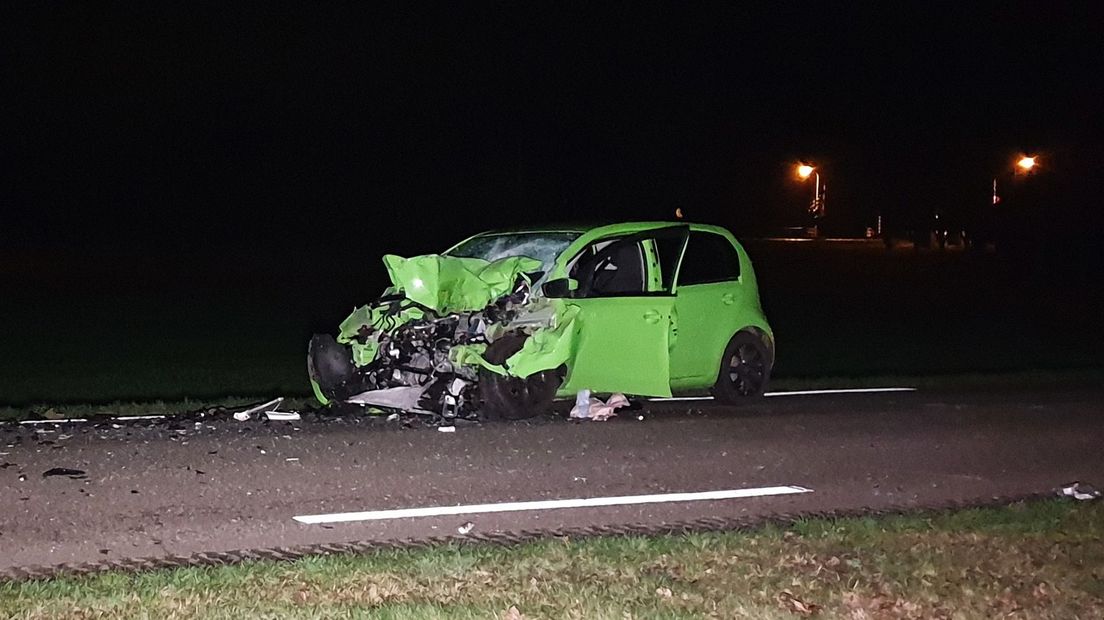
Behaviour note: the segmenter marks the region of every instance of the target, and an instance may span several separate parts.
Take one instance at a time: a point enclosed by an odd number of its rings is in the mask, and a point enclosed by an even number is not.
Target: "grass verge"
[[[63,404],[57,405],[41,404],[23,408],[19,407],[0,407],[0,422],[33,419],[48,419],[91,418],[105,416],[171,415],[222,408],[233,408],[262,403],[272,399],[253,397],[226,397],[214,399],[189,399],[169,401],[132,402],[120,401],[102,404]],[[280,406],[280,410],[300,410],[308,406],[317,406],[317,402],[312,398],[286,398]]]
[[[925,390],[963,390],[982,391],[986,390],[1076,388],[1104,385],[1104,368],[1084,368],[1080,369],[1020,371],[997,373],[976,373],[926,376],[884,375],[849,377],[827,377],[787,378],[772,380],[770,390],[794,390],[894,386],[915,387]],[[0,407],[0,422],[44,418],[86,418],[98,416],[118,416],[185,413],[216,407],[235,407],[262,402],[278,395],[289,396],[281,408],[294,410],[318,405],[313,398],[296,392],[274,392],[262,397],[232,397],[205,399],[158,400],[145,402],[118,401],[100,404],[65,403],[59,404],[43,403],[25,407]]]
[[[253,563],[240,566],[107,575],[21,584],[0,584],[0,616],[15,618],[298,618],[351,617],[394,618],[797,618],[991,618],[995,617],[1104,618],[1104,504],[1077,504],[1053,501],[1004,508],[969,510],[932,516],[805,521],[788,528],[769,527],[754,531],[657,537],[621,537],[575,541],[557,540],[508,548],[475,545],[412,551],[390,551],[361,556],[321,557],[290,563]]]

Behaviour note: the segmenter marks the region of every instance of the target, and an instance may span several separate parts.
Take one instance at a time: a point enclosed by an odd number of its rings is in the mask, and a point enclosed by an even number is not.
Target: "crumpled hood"
[[[511,292],[519,275],[541,270],[542,263],[538,260],[523,256],[513,256],[491,261],[478,258],[466,258],[432,254],[405,258],[395,255],[384,255],[383,260],[394,287],[407,298],[431,309],[440,314],[481,310],[499,298]]]

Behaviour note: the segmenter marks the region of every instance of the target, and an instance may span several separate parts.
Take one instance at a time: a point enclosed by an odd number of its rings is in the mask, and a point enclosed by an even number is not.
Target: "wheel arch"
[[[770,367],[772,371],[775,361],[775,346],[773,334],[768,330],[756,325],[749,325],[743,327],[735,332],[730,339],[734,338],[741,333],[748,333],[758,338],[762,341],[768,352],[770,357]]]

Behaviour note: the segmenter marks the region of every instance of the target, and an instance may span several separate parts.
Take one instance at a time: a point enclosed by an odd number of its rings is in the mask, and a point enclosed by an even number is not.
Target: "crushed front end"
[[[327,334],[314,335],[308,346],[308,371],[315,394],[323,404],[346,403],[387,411],[419,413],[449,419],[478,417],[481,403],[478,389],[480,376],[490,372],[504,376],[508,371],[504,364],[489,363],[483,356],[489,344],[508,333],[528,338],[539,331],[554,333],[558,314],[550,301],[534,294],[533,285],[540,276],[540,262],[520,255],[494,261],[434,255],[405,258],[389,255],[383,258],[393,284],[377,302],[355,309],[341,324],[336,338]],[[531,369],[561,363],[547,355],[532,352],[518,356]]]

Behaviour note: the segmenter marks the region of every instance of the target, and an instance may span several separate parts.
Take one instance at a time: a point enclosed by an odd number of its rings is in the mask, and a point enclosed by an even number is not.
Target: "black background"
[[[366,3],[7,4],[2,12],[3,111],[0,115],[0,192],[3,244],[28,251],[78,251],[89,261],[116,251],[187,263],[199,251],[271,258],[274,271],[298,253],[330,252],[338,260],[439,251],[470,232],[507,225],[603,219],[667,219],[680,206],[690,219],[724,224],[746,237],[800,224],[813,187],[796,181],[791,168],[800,158],[818,164],[829,186],[827,232],[855,235],[882,213],[891,229],[922,225],[933,212],[967,223],[989,204],[991,178],[1000,175],[1006,208],[1031,208],[1030,226],[1095,247],[1100,228],[1101,19],[1089,3],[921,4],[873,11],[798,3],[756,8],[724,3],[465,4],[463,8],[385,10]],[[1040,155],[1040,171],[1031,179],[1011,179],[1012,162],[1021,151]]]

